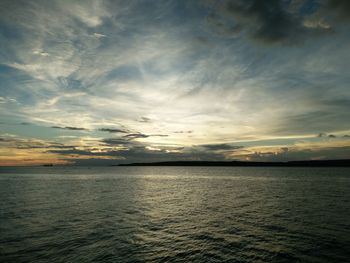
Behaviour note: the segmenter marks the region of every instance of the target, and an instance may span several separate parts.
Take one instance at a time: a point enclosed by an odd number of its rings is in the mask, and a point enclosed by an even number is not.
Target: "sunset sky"
[[[135,162],[186,160],[231,160],[276,161],[350,158],[350,0],[288,0],[176,1],[28,1],[0,0],[0,165],[39,165],[47,163],[59,164],[102,165]]]

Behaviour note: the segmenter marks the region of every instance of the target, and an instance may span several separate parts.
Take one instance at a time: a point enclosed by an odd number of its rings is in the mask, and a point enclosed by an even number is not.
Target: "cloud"
[[[79,131],[87,131],[87,130],[86,128],[76,127],[68,126],[64,127],[56,126],[51,126],[51,128],[58,129],[68,130]]]
[[[151,134],[135,133],[131,133],[129,134],[128,134],[122,137],[132,140],[135,139],[143,138],[154,137],[166,137],[169,135],[163,134]]]
[[[180,130],[182,131],[174,131],[174,133],[182,134],[185,133],[191,133],[194,131],[190,130],[184,131]]]
[[[50,54],[39,49],[40,50],[35,50],[34,49],[33,54],[40,55],[45,57],[50,56]]]
[[[319,33],[328,33],[331,28],[320,22],[319,26],[311,26],[304,22],[304,18],[312,15],[319,9],[319,4],[310,2],[303,4],[300,9],[304,8],[306,11],[306,5],[308,5],[307,9],[309,13],[300,11],[296,12],[293,8],[293,1],[288,2],[280,0],[263,1],[255,0],[229,0],[221,2],[223,4],[217,4],[208,20],[215,27],[220,27],[223,34],[229,36],[241,34],[243,33],[248,35],[252,38],[267,43],[276,43],[291,44],[299,42],[308,35]]]
[[[139,122],[146,123],[150,123],[152,120],[150,118],[146,117],[142,117],[137,121]]]
[[[320,133],[316,136],[320,138],[323,137],[327,136],[327,134],[322,132],[323,133]]]
[[[106,35],[98,33],[94,33],[93,35],[97,38],[102,38],[106,37]]]
[[[281,147],[282,152],[288,152],[289,150],[289,148],[287,147]]]
[[[220,154],[209,152],[201,147],[192,147],[188,148],[184,147],[155,145],[151,147],[144,143],[136,141],[125,140],[113,138],[101,139],[101,145],[97,147],[91,146],[57,149],[55,148],[46,150],[47,153],[56,154],[65,160],[70,162],[74,162],[78,165],[89,164],[116,164],[122,162],[160,161],[181,160],[223,160],[224,156]]]
[[[126,135],[123,137],[131,140],[134,139],[143,138],[147,138],[151,136],[149,135],[144,134],[140,133],[131,133]]]
[[[155,137],[167,137],[170,135],[164,134],[151,134],[148,136]]]
[[[298,113],[300,114],[293,113],[284,119],[280,120],[278,125],[276,125],[272,130],[277,133],[281,132],[282,133],[287,132],[295,134],[310,134],[315,133],[321,130],[325,131],[317,136],[323,137],[327,132],[335,132],[334,127],[338,130],[348,130],[349,128],[348,123],[340,121],[346,119],[350,117],[349,106],[344,106],[341,110],[321,105],[319,106],[315,106],[311,108],[307,108],[302,112]],[[311,100],[305,100],[317,105],[321,102]]]
[[[11,103],[17,103],[16,99],[8,97],[0,97],[0,104]]]
[[[282,41],[301,30],[301,26],[299,22],[291,15],[286,12],[282,7],[280,1],[272,0],[274,1],[262,1],[255,0],[251,1],[229,1],[226,7],[228,12],[239,17],[243,17],[244,16],[250,18],[251,20],[255,20],[256,25],[251,25],[253,31],[252,33],[255,38],[267,41],[275,42]]]
[[[325,6],[326,9],[329,10],[335,11],[337,15],[337,19],[342,19],[349,20],[350,9],[350,5],[349,1],[345,0],[328,0],[326,5]]]
[[[43,145],[28,144],[26,145],[19,145],[15,148],[20,149],[52,149],[50,148],[59,149],[74,149],[75,147],[76,146],[64,145],[51,144]]]
[[[204,144],[206,145],[201,145],[201,147],[203,147],[209,150],[232,150],[239,149],[243,148],[243,146],[239,146],[227,144]]]
[[[127,133],[127,131],[119,129],[111,128],[99,128],[101,129],[97,129],[100,131],[112,133]]]
[[[106,139],[102,139],[102,143],[109,145],[123,145],[131,143],[127,140],[120,139],[114,138],[104,138]]]
[[[176,152],[168,151],[163,149],[159,150],[152,150],[142,146],[138,146],[126,150],[112,151],[100,153],[86,152],[81,152],[86,156],[95,156],[91,161],[96,164],[116,164],[120,163],[143,162],[172,161],[181,160],[223,160],[223,157],[224,156],[212,153],[210,154],[205,152],[197,151],[191,150],[193,151]],[[73,160],[77,165],[82,164],[88,164],[91,163],[87,160],[81,162],[80,159],[81,159],[78,154]],[[98,161],[96,157],[100,157],[99,156],[115,158],[117,159],[112,162],[109,160],[101,159]],[[65,151],[66,156],[75,153],[70,151]],[[71,158],[66,160],[72,160]]]
[[[48,150],[48,152],[63,155],[70,155],[89,156],[99,157],[104,156],[110,156],[112,157],[118,154],[118,152],[116,151],[104,151],[106,152],[96,151],[87,150],[77,149],[65,149],[61,150]]]
[[[298,145],[280,146],[270,146],[266,145],[258,146],[249,146],[245,147],[229,144],[217,144],[195,145],[188,147],[181,147],[173,145],[165,145],[159,144],[151,145],[147,143],[131,140],[121,138],[89,139],[80,140],[75,143],[67,144],[7,136],[0,138],[2,149],[14,148],[20,151],[26,151],[26,154],[38,154],[39,153],[43,156],[51,156],[52,163],[55,159],[78,165],[95,164],[107,165],[120,163],[141,162],[169,161],[184,160],[215,160],[219,161],[228,160],[241,160],[274,161],[328,158],[332,156],[337,159],[347,157],[350,148],[344,142],[338,141],[336,146],[329,140],[323,142],[319,144],[313,144],[303,143]]]
[[[344,159],[348,159],[350,152],[350,147],[349,143],[339,142],[336,144],[327,140],[326,142],[318,143],[312,143],[308,142],[300,143],[293,145],[289,145],[288,147],[265,145],[267,146],[260,146],[247,147],[241,150],[236,151],[228,154],[228,158],[237,158],[241,160],[258,161],[278,161],[305,160]]]
[[[24,149],[71,149],[76,147],[72,145],[66,145],[61,143],[50,141],[40,140],[36,139],[32,139],[9,136],[2,136],[4,137],[0,137],[0,142],[4,143],[3,147],[7,148]]]

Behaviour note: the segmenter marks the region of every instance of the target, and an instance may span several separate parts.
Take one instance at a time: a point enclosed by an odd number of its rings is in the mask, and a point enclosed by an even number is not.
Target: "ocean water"
[[[37,167],[33,168],[0,168],[0,262],[283,262],[350,262],[350,168],[224,167],[101,167],[94,168],[64,167]]]

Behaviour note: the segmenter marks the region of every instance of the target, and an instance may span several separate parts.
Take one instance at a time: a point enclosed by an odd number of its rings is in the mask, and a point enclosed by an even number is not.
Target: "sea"
[[[59,167],[0,168],[0,263],[12,262],[350,262],[350,168],[278,167]]]

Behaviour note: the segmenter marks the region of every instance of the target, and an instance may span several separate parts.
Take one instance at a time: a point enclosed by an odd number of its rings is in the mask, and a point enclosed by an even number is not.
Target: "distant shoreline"
[[[191,167],[350,167],[350,159],[342,159],[338,160],[307,160],[297,161],[275,162],[262,162],[240,161],[175,161],[153,162],[128,163],[103,165],[79,165],[45,164],[41,165],[21,166],[0,166],[0,168],[38,167],[49,168],[55,168],[59,167],[63,168],[72,167],[99,167],[108,166],[112,167],[125,166],[160,166],[168,167],[172,166],[174,167],[178,166]]]
[[[237,167],[350,167],[350,159],[342,160],[323,160],[301,161],[275,162],[260,162],[238,161],[174,161],[162,162],[140,163],[120,164],[111,166],[206,166],[206,167],[210,166]]]

